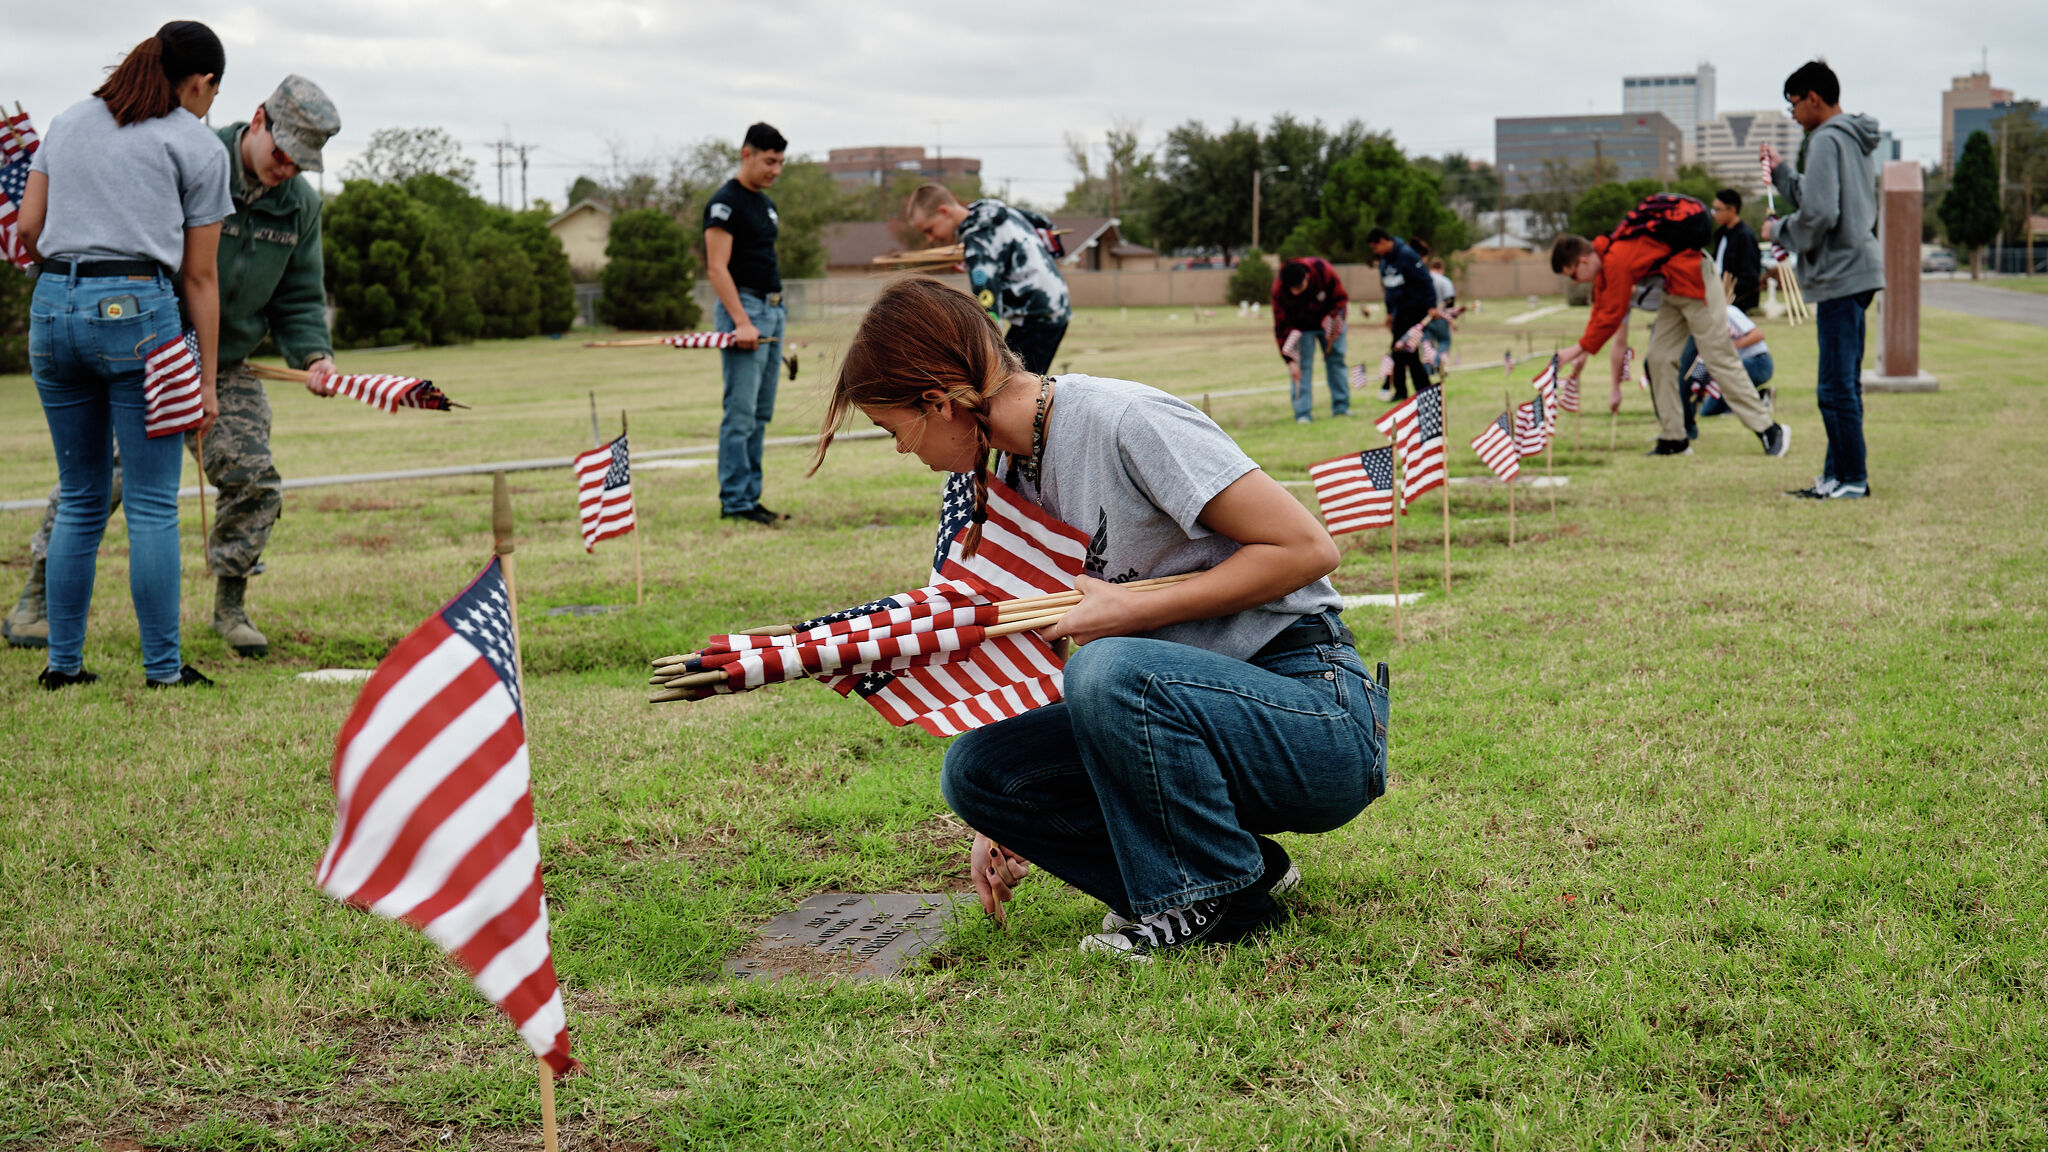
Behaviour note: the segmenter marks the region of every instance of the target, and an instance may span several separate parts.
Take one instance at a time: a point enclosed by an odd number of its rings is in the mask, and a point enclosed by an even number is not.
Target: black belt
[[[1302,616],[1284,629],[1249,659],[1253,663],[1311,644],[1338,644],[1355,647],[1355,637],[1334,611],[1321,614]]]
[[[169,271],[155,261],[139,260],[117,260],[75,261],[55,259],[43,262],[42,275],[76,276],[80,278],[153,277],[161,273],[167,275]]]

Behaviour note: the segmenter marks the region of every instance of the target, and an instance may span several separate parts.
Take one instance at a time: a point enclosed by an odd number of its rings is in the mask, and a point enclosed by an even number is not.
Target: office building
[[[1747,195],[1761,189],[1759,146],[1767,143],[1789,158],[1797,158],[1803,133],[1798,123],[1782,110],[1773,108],[1760,110],[1731,111],[1720,114],[1701,127],[1698,162],[1708,168],[1715,177]]]
[[[1644,178],[1672,180],[1683,160],[1684,150],[1680,130],[1660,112],[1642,113],[1496,118],[1495,161],[1508,195],[1521,194],[1545,187],[1547,162],[1581,173],[1599,161],[1604,179],[1626,181]]]
[[[1711,64],[1701,63],[1694,73],[1633,76],[1623,77],[1623,112],[1627,114],[1660,113],[1679,129],[1683,141],[1682,163],[1697,163],[1700,145],[1699,130],[1716,116],[1716,71]]]
[[[1965,110],[1984,110],[2013,101],[2013,91],[1992,87],[1988,72],[1976,72],[1967,76],[1955,77],[1949,90],[1942,93],[1942,120],[1941,163],[1952,166],[1968,133],[1957,134],[1956,115]]]
[[[1942,156],[1942,163],[1951,170],[1960,158],[1963,148],[1971,134],[1976,131],[1983,131],[1990,137],[1994,150],[2000,145],[1998,121],[2017,106],[2010,102],[2001,102],[1987,107],[1958,109],[1953,113],[1953,148]],[[2037,126],[2048,129],[2048,108],[2035,106],[2031,118]]]

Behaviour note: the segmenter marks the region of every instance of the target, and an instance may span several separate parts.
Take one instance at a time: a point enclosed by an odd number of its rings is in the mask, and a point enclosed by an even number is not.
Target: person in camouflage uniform
[[[323,171],[321,147],[341,127],[334,107],[322,90],[304,77],[292,75],[245,121],[217,132],[231,159],[230,185],[235,211],[223,224],[218,257],[221,307],[217,388],[220,418],[204,442],[203,472],[219,490],[217,513],[207,545],[208,566],[218,580],[212,626],[239,655],[267,655],[268,639],[250,622],[243,604],[248,578],[263,571],[261,555],[282,508],[281,480],[268,449],[272,416],[264,386],[246,361],[268,334],[291,364],[308,370],[307,390],[322,396],[331,394],[334,375],[330,335],[325,321],[320,197],[298,174]],[[17,647],[47,647],[48,630],[43,593],[47,540],[56,505],[55,493],[32,547],[32,572],[17,604],[0,630]]]
[[[1068,288],[1058,269],[1051,222],[1042,216],[987,197],[964,206],[944,185],[929,182],[913,192],[906,206],[906,219],[935,246],[960,242],[973,293],[983,308],[993,316],[1010,322],[1004,342],[1019,355],[1029,373],[1048,373],[1071,317]]]

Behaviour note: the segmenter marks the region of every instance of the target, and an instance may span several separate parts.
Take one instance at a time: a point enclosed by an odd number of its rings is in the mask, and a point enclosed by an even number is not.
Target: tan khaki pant
[[[1700,256],[1706,300],[1684,298],[1667,293],[1657,314],[1646,355],[1652,402],[1658,418],[1661,440],[1686,440],[1678,365],[1688,335],[1696,342],[1698,353],[1734,415],[1753,432],[1762,433],[1774,423],[1742,363],[1727,327],[1727,303],[1718,270],[1709,256]]]

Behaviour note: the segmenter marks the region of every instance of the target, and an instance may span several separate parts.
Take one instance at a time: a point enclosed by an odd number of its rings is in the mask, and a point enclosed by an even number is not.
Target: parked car
[[[1953,252],[1945,248],[1931,247],[1923,250],[1921,266],[1923,273],[1938,272],[1954,273],[1958,268],[1957,258]]]

